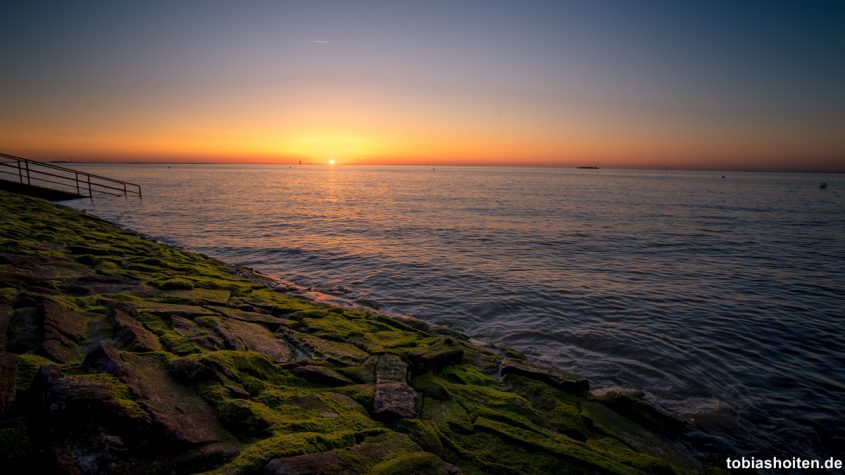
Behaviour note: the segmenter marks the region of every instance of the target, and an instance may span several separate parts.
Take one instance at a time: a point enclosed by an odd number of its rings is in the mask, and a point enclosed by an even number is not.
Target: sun
[[[279,153],[285,155],[297,156],[309,159],[314,163],[321,163],[325,165],[338,165],[353,162],[361,157],[369,155],[378,149],[378,142],[369,136],[351,133],[318,132],[310,133],[304,132],[300,134],[295,134],[289,137],[285,138]]]

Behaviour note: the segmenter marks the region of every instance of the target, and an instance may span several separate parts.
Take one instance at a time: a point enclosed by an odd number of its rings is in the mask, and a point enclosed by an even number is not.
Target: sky
[[[352,1],[50,1],[0,2],[0,152],[45,160],[217,162],[378,164],[575,166],[785,170],[845,170],[845,4],[839,0],[614,1]]]

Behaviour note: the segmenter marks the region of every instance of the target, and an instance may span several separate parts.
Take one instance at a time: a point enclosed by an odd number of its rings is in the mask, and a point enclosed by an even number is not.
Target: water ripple
[[[708,442],[745,456],[828,456],[840,454],[845,442],[845,317],[845,176],[734,173],[722,180],[719,173],[457,168],[344,168],[248,166],[88,166],[93,172],[142,184],[145,201],[121,200],[78,201],[73,205],[180,246],[253,267],[310,288],[453,327],[481,339],[511,345],[538,359],[590,376],[595,385],[620,385],[643,389],[651,401],[722,437]],[[818,190],[819,181],[828,181],[828,190]]]

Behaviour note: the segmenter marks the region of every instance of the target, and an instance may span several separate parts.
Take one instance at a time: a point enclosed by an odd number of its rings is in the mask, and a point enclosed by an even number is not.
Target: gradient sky
[[[0,3],[0,151],[38,159],[184,161],[302,162],[445,164],[599,165],[603,167],[640,167],[845,170],[845,1],[508,1],[345,1],[201,2],[29,1]]]

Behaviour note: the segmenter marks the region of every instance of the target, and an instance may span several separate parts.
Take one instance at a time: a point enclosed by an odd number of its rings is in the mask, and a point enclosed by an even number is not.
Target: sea
[[[144,198],[98,197],[66,203],[170,244],[264,272],[304,287],[373,308],[451,327],[485,343],[510,346],[534,360],[588,376],[593,387],[613,386],[641,390],[651,404],[693,423],[710,445],[735,456],[825,458],[845,453],[845,174],[535,168],[113,164],[73,164],[77,169],[141,184]]]

